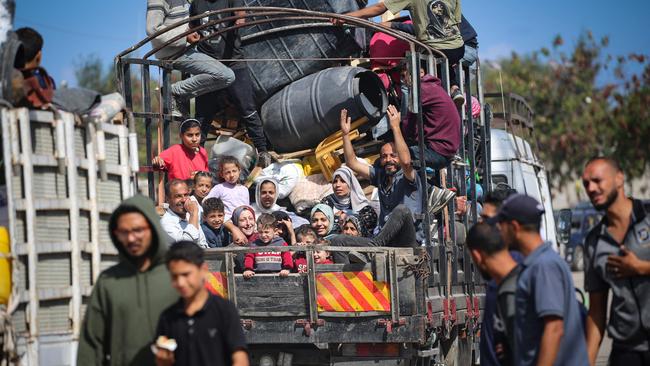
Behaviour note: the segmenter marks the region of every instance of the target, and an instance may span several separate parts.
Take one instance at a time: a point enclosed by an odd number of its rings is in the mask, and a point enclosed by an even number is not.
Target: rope
[[[425,250],[417,257],[416,256],[415,263],[406,265],[405,268],[407,271],[411,271],[417,278],[422,279],[426,279],[430,276],[431,270],[429,265],[430,259],[429,253]]]

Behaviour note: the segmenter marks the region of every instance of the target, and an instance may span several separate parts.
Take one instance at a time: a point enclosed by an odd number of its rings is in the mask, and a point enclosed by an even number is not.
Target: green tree
[[[486,91],[500,91],[502,79],[504,92],[512,92],[524,96],[535,111],[535,134],[539,142],[541,158],[546,164],[555,186],[559,186],[578,177],[585,161],[592,156],[599,154],[611,155],[619,160],[627,174],[632,178],[640,176],[649,165],[650,147],[647,141],[650,137],[650,116],[646,106],[650,101],[650,67],[645,56],[637,55],[614,57],[605,53],[609,41],[607,37],[598,40],[589,32],[582,33],[574,46],[567,51],[561,36],[555,38],[551,47],[522,55],[513,52],[510,57],[499,60],[495,65],[487,67],[485,73]],[[643,69],[641,75],[626,72],[631,62]],[[607,73],[612,73],[608,83],[601,82]]]
[[[88,55],[80,58],[75,65],[75,75],[78,86],[98,91],[102,95],[118,92],[117,80],[114,66],[112,64],[107,66],[102,61],[97,55]],[[140,68],[135,65],[131,67],[131,90],[133,110],[139,112],[143,111],[142,81],[140,78]],[[139,157],[141,165],[148,165],[150,160],[146,156],[146,137],[144,120],[140,118],[136,118],[136,128],[138,137]],[[159,99],[157,95],[158,82],[153,78],[150,83],[152,111],[159,111]],[[157,121],[153,121],[154,134],[152,137],[155,147],[155,128]],[[152,71],[152,78],[155,74]]]
[[[111,68],[105,68],[101,59],[95,54],[83,57],[75,63],[75,76],[78,86],[97,91],[102,94],[109,94],[117,91],[116,80],[114,70]]]

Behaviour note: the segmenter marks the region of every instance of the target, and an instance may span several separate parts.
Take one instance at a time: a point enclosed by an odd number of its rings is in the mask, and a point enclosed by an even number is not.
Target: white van
[[[545,209],[545,214],[542,221],[541,233],[543,238],[553,243],[554,249],[558,250],[553,212],[547,176],[544,167],[532,150],[529,142],[502,129],[491,129],[491,168],[492,186],[496,187],[501,184],[505,184],[521,193],[533,197],[543,204]]]
[[[495,188],[500,185],[506,185],[520,193],[533,197],[543,204],[545,212],[541,225],[541,234],[543,239],[552,243],[555,250],[561,254],[564,250],[559,247],[557,237],[548,179],[544,165],[537,156],[535,148],[533,130],[533,119],[534,113],[523,97],[510,93],[492,93],[483,95],[489,102],[487,117],[490,128],[490,168],[492,188]]]

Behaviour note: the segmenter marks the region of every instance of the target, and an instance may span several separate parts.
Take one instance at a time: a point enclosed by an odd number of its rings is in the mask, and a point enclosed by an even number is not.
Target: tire
[[[572,270],[577,271],[583,271],[584,267],[584,249],[582,245],[577,245],[574,250],[572,262]]]

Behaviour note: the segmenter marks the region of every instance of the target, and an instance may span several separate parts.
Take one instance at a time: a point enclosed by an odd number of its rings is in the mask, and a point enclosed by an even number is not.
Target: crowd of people
[[[585,189],[594,207],[605,213],[602,221],[591,230],[586,239],[584,288],[589,294],[588,308],[578,301],[571,273],[567,264],[540,235],[541,216],[544,211],[543,206],[533,198],[506,190],[496,191],[485,197],[482,221],[470,229],[467,239],[467,246],[474,261],[488,282],[480,346],[482,365],[594,365],[603,339],[606,327],[613,342],[608,365],[647,366],[650,362],[650,309],[646,304],[650,295],[650,253],[647,245],[650,241],[650,216],[645,212],[641,201],[625,196],[624,175],[618,163],[609,157],[595,157],[586,163],[582,179]],[[607,312],[610,289],[612,297],[609,318]]]
[[[211,172],[203,143],[222,94],[225,90],[237,110],[263,167],[273,162],[255,104],[251,74],[245,64],[238,31],[215,37],[210,35],[229,25],[244,25],[246,18],[213,25],[227,14],[211,14],[161,34],[161,30],[181,20],[211,11],[244,6],[244,1],[195,0],[191,1],[147,0],[147,32],[160,60],[172,60],[174,68],[192,76],[171,84],[173,114],[183,120],[179,127],[180,141],[152,159],[153,168],[166,172],[165,207],[162,217],[148,198],[137,196],[124,201],[110,217],[109,234],[122,260],[100,274],[89,301],[79,341],[78,364],[147,365],[248,365],[247,347],[235,305],[209,292],[203,284],[208,272],[203,249],[234,246],[261,248],[236,257],[235,270],[247,280],[261,273],[283,276],[308,271],[306,251],[275,251],[264,248],[310,245],[315,265],[368,261],[362,253],[321,250],[318,246],[373,247],[420,247],[426,231],[421,220],[423,187],[430,185],[429,209],[432,215],[454,198],[455,193],[421,180],[417,169],[431,168],[435,174],[454,159],[462,139],[458,107],[465,103],[453,65],[471,65],[476,59],[477,33],[462,15],[460,0],[385,0],[346,15],[365,18],[408,10],[413,21],[383,25],[414,34],[417,39],[445,54],[450,64],[451,97],[443,87],[441,80],[420,70],[425,149],[421,163],[416,122],[408,97],[411,77],[405,64],[394,64],[401,98],[387,108],[389,132],[376,161],[370,165],[357,158],[350,138],[351,122],[345,109],[340,112],[340,126],[346,165],[335,170],[331,181],[332,191],[304,217],[278,204],[279,181],[266,177],[256,182],[252,192],[242,184],[242,163],[233,156],[219,156],[218,169]],[[566,264],[539,235],[543,208],[534,199],[511,191],[494,191],[482,199],[481,222],[470,229],[466,240],[468,251],[488,282],[481,340],[481,365],[594,365],[606,326],[614,342],[609,364],[631,366],[650,364],[650,307],[643,305],[650,301],[650,218],[639,201],[625,197],[623,173],[615,160],[599,157],[587,162],[582,180],[594,206],[607,214],[586,239],[585,288],[589,295],[588,311],[576,299],[571,274]],[[16,31],[24,45],[25,104],[40,109],[55,100],[55,83],[41,66],[43,38],[30,27]],[[359,180],[366,181],[378,189],[379,210],[372,208]],[[187,100],[196,97],[196,119],[188,117]],[[390,56],[403,57],[406,49],[379,50]],[[201,29],[184,37],[177,37],[191,26]],[[457,196],[457,207],[465,207],[467,199]],[[609,317],[607,311],[610,289],[612,296]],[[370,57],[380,55],[371,46]]]

